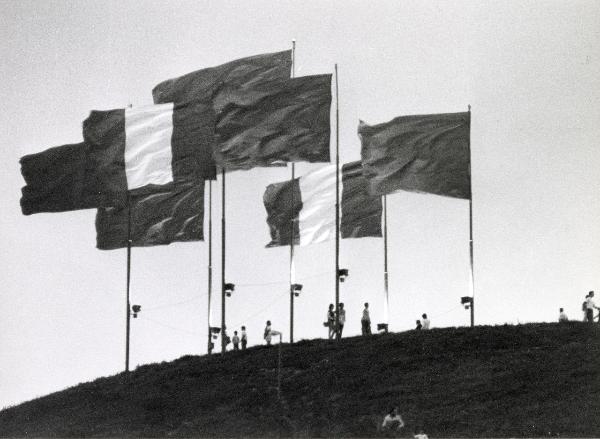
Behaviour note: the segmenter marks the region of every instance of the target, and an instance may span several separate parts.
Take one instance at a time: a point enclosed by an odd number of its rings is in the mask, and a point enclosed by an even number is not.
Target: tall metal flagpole
[[[384,314],[384,323],[389,326],[389,300],[388,277],[388,245],[387,222],[387,198],[385,194],[383,196],[383,218],[384,240],[384,287],[385,291]]]
[[[294,223],[295,219],[292,217],[290,221],[290,267],[289,271],[290,289],[290,343],[294,343],[294,289],[293,285],[295,281],[294,252]],[[292,41],[292,62],[291,77],[294,78],[295,74],[295,46],[296,42],[294,38]],[[292,161],[291,168],[291,182],[293,183],[295,176],[295,165]],[[292,189],[292,210],[295,202],[294,197],[294,192]]]
[[[471,327],[475,326],[474,325],[474,309],[475,305],[474,298],[475,293],[474,274],[473,237],[473,213],[472,200],[473,196],[472,189],[471,156],[470,133],[471,105],[468,105],[469,119],[469,178],[470,186],[469,209],[469,228],[470,236],[469,240],[470,244],[470,265],[471,287],[471,302],[470,307]]]
[[[335,285],[336,289],[335,296],[335,315],[336,339],[340,340],[341,338],[339,330],[339,292],[340,288],[339,269],[339,245],[340,247],[339,236],[340,232],[339,215],[340,200],[339,199],[339,121],[339,109],[338,86],[339,79],[338,78],[338,67],[336,62],[335,67],[335,86],[336,108],[336,204],[335,209],[336,207],[335,242]]]
[[[222,353],[226,352],[225,332],[226,326],[225,311],[226,313],[225,300],[226,296],[225,291],[225,246],[226,240],[225,217],[225,170],[223,167],[222,172],[222,201],[221,242],[221,300],[221,343]]]
[[[127,194],[128,222],[127,229],[127,260],[126,295],[126,334],[125,371],[129,373],[130,342],[130,290],[131,268],[131,246],[132,242],[131,237],[131,202],[129,192]],[[132,109],[132,103],[127,106]]]
[[[212,180],[209,180],[209,208],[208,231],[208,299],[208,315],[207,319],[208,325],[208,344],[207,346],[208,354],[212,354],[211,342],[212,344],[211,323],[211,307],[212,285]]]
[[[127,242],[127,270],[126,293],[126,346],[125,371],[129,373],[130,340],[130,290],[131,268],[131,242],[132,244],[131,235],[131,206],[129,194],[127,195],[128,211]]]

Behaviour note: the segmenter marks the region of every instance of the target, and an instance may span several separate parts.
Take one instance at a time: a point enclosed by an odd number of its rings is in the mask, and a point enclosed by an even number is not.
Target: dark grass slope
[[[104,436],[151,436],[224,437],[230,436],[365,437],[380,436],[377,427],[390,405],[398,405],[407,424],[405,437],[421,426],[432,437],[600,436],[600,327],[574,323],[439,329],[345,339],[338,343],[321,340],[304,341],[282,347],[282,400],[277,397],[278,346],[253,348],[243,353],[197,357],[187,356],[173,362],[144,366],[129,374],[100,379],[40,398],[0,412],[0,436]]]

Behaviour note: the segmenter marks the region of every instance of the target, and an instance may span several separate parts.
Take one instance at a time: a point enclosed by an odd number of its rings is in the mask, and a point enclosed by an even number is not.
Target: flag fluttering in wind
[[[225,92],[230,89],[247,86],[269,80],[290,78],[292,61],[291,56],[291,50],[257,55],[239,59],[217,66],[198,70],[179,77],[164,81],[155,86],[153,92],[154,103],[183,103],[195,100],[210,102],[220,92]]]
[[[326,74],[257,83],[219,94],[214,101],[216,116],[216,142],[215,157],[217,164],[229,170],[266,166],[288,161],[329,162],[331,87],[331,74]]]
[[[23,214],[27,215],[44,212],[59,212],[93,208],[104,206],[124,205],[126,201],[126,194],[120,191],[111,193],[102,185],[95,165],[96,159],[93,151],[84,143],[77,143],[54,147],[39,153],[27,155],[20,159],[21,171],[26,184],[22,189],[21,207]]]
[[[143,188],[147,193],[153,187],[170,183],[197,182],[203,181],[211,172],[210,163],[205,163],[194,146],[194,134],[181,119],[180,113],[204,107],[202,103],[195,102],[182,105],[164,104],[105,111],[92,111],[83,124],[84,142],[51,148],[43,152],[22,157],[20,163],[26,185],[22,190],[21,204],[23,213],[55,212],[100,207],[121,207],[127,204],[127,192]]]
[[[216,164],[213,152],[215,148],[215,129],[216,119],[213,101],[219,96],[226,96],[239,88],[249,87],[263,82],[290,78],[291,68],[291,51],[287,51],[258,55],[240,59],[218,66],[200,70],[172,79],[161,82],[152,90],[155,104],[168,103],[182,104],[199,103],[201,107],[184,105],[179,118],[182,124],[186,125],[189,132],[193,133],[191,145],[196,149],[200,161],[208,166],[211,171],[206,179],[216,179]]]
[[[179,112],[184,108],[193,107],[201,104],[193,103],[181,106],[169,103],[106,111],[92,111],[83,124],[83,133],[85,142],[91,150],[96,152],[97,159],[95,165],[106,187],[131,190],[151,185],[163,185],[169,183],[193,182],[204,180],[209,170],[199,157],[197,149],[193,147],[193,132],[189,131],[186,124],[180,124]]]
[[[203,220],[204,180],[210,171],[202,161],[193,145],[193,133],[186,129],[187,125],[179,125],[179,110],[201,106],[196,101],[188,104],[176,105],[170,103],[108,111],[93,111],[84,123],[84,140],[93,149],[105,152],[106,162],[96,164],[107,180],[105,186],[125,186],[128,192],[128,202],[126,206],[111,206],[98,209],[96,222],[97,247],[101,249],[113,249],[127,246],[129,219],[131,214],[131,234],[132,246],[164,245],[177,241],[203,240]]]
[[[166,245],[174,242],[203,240],[204,190],[204,181],[193,183],[171,184],[155,188],[149,193],[142,191],[132,191],[129,207],[111,207],[98,209],[96,218],[97,248],[107,250],[127,247],[128,239],[132,239],[131,245],[135,247],[145,246]],[[128,234],[129,225],[131,228]]]
[[[415,115],[399,117],[388,122],[372,126],[360,121],[358,132],[362,145],[362,163],[365,176],[369,182],[369,193],[380,195],[391,193],[399,190],[428,193],[451,197],[467,199],[471,198],[470,173],[470,112],[426,115]]]
[[[294,243],[302,246],[326,241],[335,238],[336,165],[328,165],[293,180],[272,184],[267,187],[263,198],[267,214],[267,220],[272,240],[266,247],[290,245],[292,234],[292,218]],[[360,162],[354,162],[342,166],[342,186],[340,230],[342,238],[381,237],[381,223],[382,205],[380,196],[370,196],[367,191],[367,183],[360,171]]]
[[[382,207],[381,196],[371,196],[368,191],[368,184],[364,176],[361,161],[356,161],[342,165],[342,182],[341,213],[340,232],[342,238],[382,237],[382,233],[381,229]]]

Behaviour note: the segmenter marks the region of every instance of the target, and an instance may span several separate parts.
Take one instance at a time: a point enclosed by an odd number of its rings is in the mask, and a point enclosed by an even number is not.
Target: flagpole
[[[131,246],[132,242],[131,237],[131,201],[129,192],[127,192],[128,223],[127,224],[127,263],[126,286],[126,334],[125,371],[129,373],[130,342],[130,290],[131,268]],[[132,103],[127,106],[132,109]]]
[[[293,285],[295,281],[294,253],[294,217],[292,216],[290,223],[290,266],[289,270],[290,290],[290,343],[294,343],[294,289]],[[294,38],[292,41],[292,62],[291,77],[294,78],[295,74],[295,48],[296,42]],[[291,182],[293,183],[295,176],[295,165],[292,161],[291,168]],[[292,210],[294,206],[294,192],[292,189]]]
[[[339,249],[340,245],[339,238],[339,206],[340,202],[339,197],[339,117],[338,75],[338,67],[336,62],[335,67],[335,86],[336,108],[336,203],[335,210],[336,208],[335,241],[335,317],[336,339],[341,340],[339,329],[339,292],[340,288],[339,269]]]
[[[131,205],[129,193],[127,195],[128,212],[127,239],[127,263],[126,298],[126,336],[125,371],[129,372],[130,343],[130,290],[131,268]]]
[[[211,343],[212,343],[211,324],[211,307],[212,285],[212,180],[209,179],[209,207],[208,230],[208,298],[208,316],[207,320],[208,324],[208,342],[207,349],[209,356],[212,352]]]
[[[475,291],[474,276],[474,272],[473,227],[473,205],[472,200],[473,196],[472,189],[471,160],[470,132],[469,133],[469,180],[470,186],[469,209],[469,228],[470,258],[470,272],[471,290],[470,319],[471,327],[475,326],[474,325],[474,308],[475,304],[474,299]],[[469,119],[469,131],[470,127],[471,105],[468,105]]]
[[[389,326],[389,300],[388,277],[388,245],[387,222],[387,198],[385,194],[383,196],[383,217],[384,239],[384,287],[385,291],[384,314],[384,323]],[[384,331],[387,332],[387,329]]]
[[[225,292],[225,245],[226,241],[225,218],[225,170],[223,167],[222,172],[222,201],[221,244],[221,284],[221,343],[222,353],[225,353],[226,349],[225,334],[226,325],[225,324],[225,311],[226,313],[225,300],[226,295]]]

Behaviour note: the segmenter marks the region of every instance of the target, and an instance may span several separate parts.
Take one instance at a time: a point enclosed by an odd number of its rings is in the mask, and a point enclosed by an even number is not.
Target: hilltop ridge
[[[244,352],[231,352],[209,356],[186,356],[174,361],[142,366],[132,372],[95,380],[0,411],[0,436],[88,437],[161,436],[214,437],[250,436],[259,437],[375,437],[381,435],[377,428],[389,406],[398,405],[406,423],[405,437],[421,426],[431,437],[600,436],[600,327],[571,321],[566,324],[536,324],[448,328],[347,338],[338,343],[325,340],[308,340],[282,345],[281,399],[277,391],[278,346],[253,347]]]

